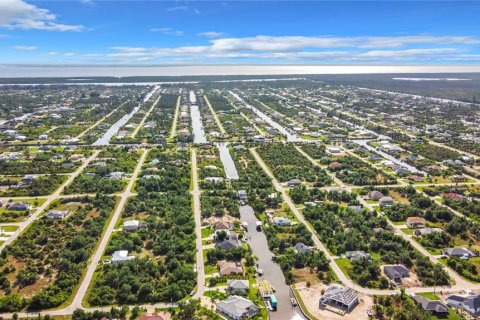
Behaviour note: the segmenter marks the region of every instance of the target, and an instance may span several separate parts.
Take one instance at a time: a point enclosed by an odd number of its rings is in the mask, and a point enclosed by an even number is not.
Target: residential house
[[[216,243],[215,246],[217,248],[222,248],[226,250],[234,249],[237,248],[241,247],[241,244],[236,233],[232,231],[230,231],[227,238],[222,240],[222,241]]]
[[[228,280],[227,283],[227,291],[231,294],[238,294],[245,295],[248,293],[249,287],[249,281],[247,280],[239,280],[236,279],[232,280]]]
[[[7,205],[7,209],[13,211],[25,211],[30,210],[31,206],[29,203],[23,202],[14,202],[14,203]]]
[[[223,181],[223,178],[221,177],[206,177],[205,179],[207,182],[218,183]]]
[[[437,316],[444,316],[448,314],[449,310],[448,306],[439,300],[431,300],[425,297],[419,295],[415,295],[411,298],[415,301],[426,311],[427,311]]]
[[[447,304],[452,307],[456,308],[460,308],[464,310],[468,313],[475,318],[480,316],[480,295],[451,295],[447,297]]]
[[[301,180],[299,179],[292,179],[288,181],[287,184],[290,188],[291,187],[297,186],[301,184]]]
[[[346,256],[349,260],[354,261],[366,258],[368,259],[371,258],[370,254],[367,253],[363,251],[346,251]]]
[[[83,161],[84,157],[85,158],[83,154],[74,154],[69,157],[69,161],[74,162],[78,162]]]
[[[377,201],[384,197],[384,196],[380,191],[376,190],[373,190],[368,192],[368,198],[372,200]]]
[[[326,289],[324,294],[320,298],[320,307],[327,305],[333,306],[333,307],[348,311],[352,310],[359,302],[357,293],[350,288],[343,287],[332,285]]]
[[[380,198],[378,202],[379,202],[380,206],[387,206],[385,207],[392,206],[394,204],[394,200],[390,197],[386,196],[381,198]]]
[[[62,219],[66,217],[68,215],[69,211],[51,210],[51,212],[50,210],[46,216],[51,219]]]
[[[171,320],[171,316],[168,314],[163,312],[159,312],[157,313],[149,314],[149,313],[141,315],[140,314],[139,320]]]
[[[384,273],[392,280],[397,283],[401,283],[402,278],[408,278],[410,275],[409,271],[405,266],[401,265],[391,265],[389,266],[384,266]]]
[[[414,231],[414,235],[419,236],[425,236],[434,233],[440,233],[444,232],[442,229],[438,228],[423,228]]]
[[[241,200],[247,200],[247,194],[246,190],[239,190],[237,193],[238,199]]]
[[[327,150],[328,153],[333,154],[340,154],[342,153],[342,149],[337,147],[328,147]]]
[[[240,261],[230,261],[222,260],[218,262],[219,272],[220,276],[236,275],[243,274],[243,267]]]
[[[292,225],[292,221],[287,218],[281,217],[273,217],[273,223],[278,226],[288,226]]]
[[[228,231],[233,230],[233,224],[227,221],[220,221],[215,224],[215,232],[224,231]]]
[[[234,296],[230,296],[225,300],[221,301],[216,304],[216,311],[229,319],[234,320],[240,320],[254,317],[259,314],[260,310],[259,307],[249,300],[240,296]]]
[[[121,263],[129,261],[134,259],[136,257],[132,256],[129,256],[128,254],[128,250],[118,250],[120,251],[115,251],[112,255],[112,260],[111,258],[112,263]]]
[[[139,228],[140,224],[140,221],[138,220],[128,220],[130,221],[125,221],[123,224],[123,230],[126,231],[135,231]]]
[[[447,256],[454,257],[458,257],[462,259],[468,259],[472,257],[476,256],[476,253],[469,249],[462,247],[455,247],[451,248],[447,248],[442,250],[442,253]]]
[[[411,175],[407,178],[411,181],[414,182],[421,182],[423,181],[423,177],[421,176],[415,175]]]
[[[342,164],[339,162],[336,161],[329,164],[329,166],[330,168],[337,169],[342,167]]]
[[[461,199],[466,198],[463,195],[455,193],[449,192],[441,194],[443,198],[445,198],[456,201],[463,200]]]
[[[21,183],[22,184],[31,184],[33,181],[38,179],[38,176],[36,175],[26,175],[22,178]]]
[[[310,253],[311,251],[311,247],[307,246],[304,244],[300,242],[295,245],[295,253],[302,254]]]
[[[122,172],[111,172],[109,175],[109,180],[117,181],[118,180],[122,180],[124,176],[124,173]]]
[[[424,218],[420,217],[408,217],[406,221],[406,224],[408,228],[424,228],[426,222]]]

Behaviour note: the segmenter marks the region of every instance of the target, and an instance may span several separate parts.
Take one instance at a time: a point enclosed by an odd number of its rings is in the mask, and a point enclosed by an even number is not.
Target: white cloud
[[[16,50],[25,51],[34,51],[38,48],[35,46],[29,46],[21,45],[17,45],[12,47]]]
[[[169,7],[165,10],[169,12],[184,11],[191,11],[195,14],[200,14],[200,10],[198,8],[192,7],[185,5],[181,5],[183,6],[177,6]]]
[[[197,34],[200,36],[201,36],[209,38],[217,38],[225,36],[225,33],[223,32],[210,31],[206,32],[202,32]]]
[[[173,7],[168,7],[166,10],[170,12],[177,11],[188,11],[189,9],[189,7],[187,6],[175,6]]]
[[[59,23],[57,21],[57,16],[46,9],[41,9],[34,5],[28,3],[23,0],[0,0],[0,27],[11,29],[38,30],[61,31],[81,31],[85,28],[80,25],[71,25]]]
[[[68,52],[63,54],[66,56],[74,56],[77,54],[73,52]]]
[[[200,61],[207,59],[217,60],[226,59],[293,60],[301,61],[314,60],[325,62],[396,62],[435,61],[479,61],[478,55],[468,53],[480,43],[478,38],[466,36],[440,36],[414,35],[408,36],[376,37],[372,36],[354,37],[314,37],[292,36],[262,36],[239,38],[221,38],[208,40],[208,45],[171,47],[129,47],[119,46],[110,48],[113,52],[107,53],[106,57],[128,60],[144,61],[154,59],[166,59]]]
[[[80,0],[80,3],[84,5],[90,6],[94,6],[95,4],[93,0]]]
[[[255,37],[237,38],[227,38],[212,40],[212,49],[219,51],[238,51],[242,50],[261,51],[291,51],[312,48],[320,49],[325,48],[362,48],[366,49],[371,48],[397,48],[412,44],[457,44],[476,45],[480,44],[480,40],[472,37],[464,36],[415,36],[374,37],[373,36],[357,37],[330,37],[326,36],[322,37],[288,36],[260,36]]]
[[[180,30],[176,30],[172,28],[165,27],[161,28],[153,28],[149,31],[161,33],[167,35],[179,36],[183,36],[184,34],[184,32]]]
[[[60,53],[53,51],[49,51],[51,52],[47,52],[47,55],[54,56],[59,54]]]

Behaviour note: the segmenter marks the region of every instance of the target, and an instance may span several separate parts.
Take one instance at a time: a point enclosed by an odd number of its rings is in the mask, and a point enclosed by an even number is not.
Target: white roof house
[[[122,172],[111,172],[109,175],[109,179],[112,180],[119,180],[123,179],[124,175],[124,173]]]
[[[278,226],[290,226],[292,223],[288,218],[280,217],[273,217],[273,223]]]
[[[128,220],[130,221],[125,221],[123,224],[123,230],[128,231],[134,231],[138,229],[140,224],[140,221],[136,220]]]
[[[48,212],[47,217],[47,218],[54,219],[62,219],[66,217],[68,215],[69,211],[52,210]]]
[[[129,261],[134,259],[136,257],[132,256],[129,256],[128,254],[128,250],[118,250],[120,251],[115,251],[112,255],[112,260],[111,258],[112,263],[120,263]]]

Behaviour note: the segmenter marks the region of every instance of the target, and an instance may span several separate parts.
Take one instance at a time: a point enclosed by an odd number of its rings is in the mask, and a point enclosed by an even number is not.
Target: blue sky
[[[480,2],[417,1],[294,1],[146,1],[58,0],[54,1],[0,0],[0,63],[113,64],[182,64],[189,63],[212,64],[218,63],[273,64],[478,64],[480,60]]]

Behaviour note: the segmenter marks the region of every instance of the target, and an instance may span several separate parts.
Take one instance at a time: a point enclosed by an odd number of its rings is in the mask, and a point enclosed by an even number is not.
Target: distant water
[[[220,65],[162,65],[116,66],[88,65],[59,65],[55,66],[49,65],[0,65],[0,78],[19,77],[88,77],[111,76],[116,77],[139,76],[182,76],[205,75],[277,75],[300,74],[358,74],[381,73],[417,73],[480,72],[480,66],[456,65],[398,66],[377,66],[343,65],[339,66],[331,65]]]

